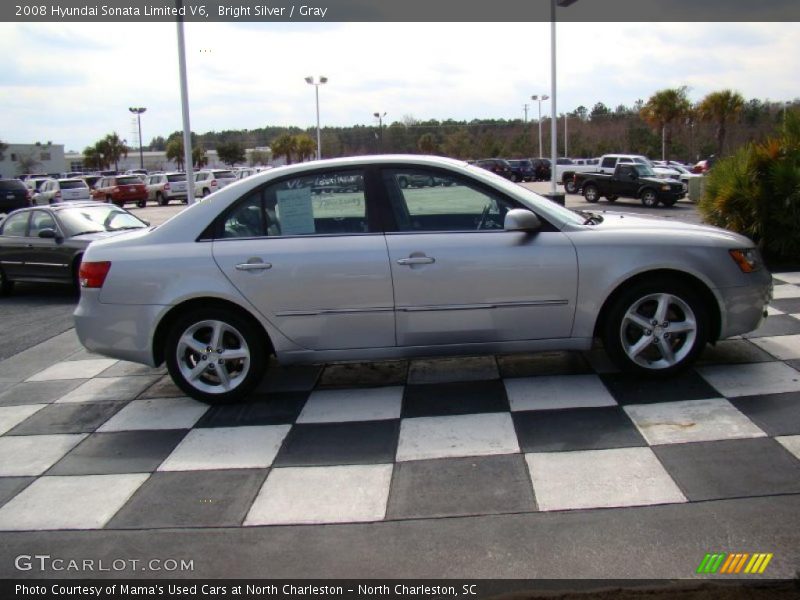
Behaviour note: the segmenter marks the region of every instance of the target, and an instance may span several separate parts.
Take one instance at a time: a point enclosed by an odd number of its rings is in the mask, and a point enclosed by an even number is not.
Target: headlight
[[[745,249],[739,249],[729,250],[730,255],[737,264],[742,272],[747,273],[758,271],[762,266],[762,262],[760,254],[756,248],[749,248]]]
[[[661,189],[665,191],[669,191],[671,189],[669,184],[665,184],[661,186]]]

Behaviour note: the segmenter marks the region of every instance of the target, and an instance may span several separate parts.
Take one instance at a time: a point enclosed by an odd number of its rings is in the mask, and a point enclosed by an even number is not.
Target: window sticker
[[[315,227],[310,187],[285,190],[280,190],[276,192],[278,204],[277,209],[282,235],[299,235],[315,233]]]

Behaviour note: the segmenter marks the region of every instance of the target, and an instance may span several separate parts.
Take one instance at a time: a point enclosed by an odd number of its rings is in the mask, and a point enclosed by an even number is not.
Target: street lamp
[[[539,152],[538,156],[541,157],[543,156],[542,149],[542,137],[541,114],[541,102],[549,99],[549,95],[532,95],[531,99],[538,102],[538,112],[539,116],[538,121]]]
[[[141,114],[146,111],[146,107],[130,107],[129,111],[137,116],[138,128],[139,145],[140,161],[140,169],[144,169],[143,162],[142,136],[141,131]]]
[[[373,112],[373,116],[378,119],[379,123],[379,145],[381,150],[383,149],[383,145],[382,120],[384,116],[388,113],[384,112],[382,114],[379,112]]]
[[[324,76],[320,76],[317,80],[313,76],[308,76],[304,78],[307,84],[315,86],[316,104],[317,132],[317,160],[321,160],[321,141],[320,128],[319,105],[319,86],[328,82],[328,78]]]

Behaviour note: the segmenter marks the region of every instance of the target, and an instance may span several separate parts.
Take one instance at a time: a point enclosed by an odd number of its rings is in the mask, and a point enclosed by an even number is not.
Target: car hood
[[[593,226],[601,230],[655,232],[682,234],[700,237],[709,240],[715,240],[731,247],[751,247],[754,243],[744,236],[724,229],[709,225],[693,224],[671,219],[644,217],[634,213],[602,212],[603,222]]]

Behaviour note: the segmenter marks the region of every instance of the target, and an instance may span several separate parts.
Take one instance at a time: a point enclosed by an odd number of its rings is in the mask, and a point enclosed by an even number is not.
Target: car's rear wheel
[[[586,201],[590,203],[597,203],[600,197],[599,192],[597,187],[593,185],[588,185],[584,187],[583,194]]]
[[[625,371],[660,375],[672,374],[689,366],[702,351],[707,341],[708,323],[707,310],[701,298],[692,288],[681,282],[666,280],[662,282],[648,281],[637,284],[626,290],[616,299],[608,311],[603,333],[604,344],[609,355],[616,364]]]
[[[137,201],[137,206],[140,208],[145,208],[147,204],[147,201],[145,200],[141,200]]]
[[[0,295],[4,296],[12,293],[14,286],[14,281],[9,280],[6,275],[2,268],[0,268]]]
[[[172,326],[166,340],[166,360],[169,373],[178,387],[193,398],[211,404],[219,404],[235,402],[246,396],[262,380],[266,366],[266,344],[250,321],[233,311],[222,308],[212,308],[193,311],[181,317]]]
[[[565,191],[570,194],[574,194],[577,193],[577,187],[575,181],[571,178],[567,178],[564,182]]]
[[[202,196],[205,197],[207,197],[211,193],[209,189],[208,188],[204,188],[202,192]]]
[[[159,206],[165,206],[168,204],[168,200],[165,198],[161,192],[157,192],[156,195],[156,200]]]
[[[658,203],[658,199],[655,191],[651,189],[647,189],[642,192],[641,197],[641,201],[644,206],[649,208],[653,208],[657,207]]]

